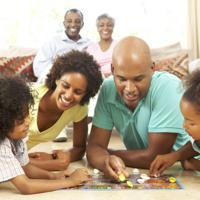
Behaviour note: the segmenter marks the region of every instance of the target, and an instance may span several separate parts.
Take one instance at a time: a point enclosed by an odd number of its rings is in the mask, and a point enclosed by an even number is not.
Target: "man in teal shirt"
[[[120,173],[128,176],[124,166],[128,166],[142,168],[149,168],[150,164],[156,155],[168,153],[173,150],[177,150],[187,142],[189,138],[182,126],[183,122],[183,118],[180,111],[179,104],[183,91],[180,80],[176,77],[166,72],[153,72],[153,63],[151,59],[150,51],[148,45],[141,39],[134,37],[126,37],[118,43],[113,52],[112,68],[113,76],[106,80],[103,85],[100,92],[95,111],[94,119],[87,150],[87,158],[91,165],[99,169],[112,178],[117,179]],[[127,149],[128,150],[112,150],[107,148],[113,127],[117,129]]]

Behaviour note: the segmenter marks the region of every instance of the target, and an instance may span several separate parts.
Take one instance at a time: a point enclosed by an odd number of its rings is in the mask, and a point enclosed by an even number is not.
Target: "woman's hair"
[[[200,110],[200,70],[195,70],[185,78],[184,83],[185,88],[186,86],[186,90],[184,94],[183,95],[183,99],[184,99],[192,104],[196,107],[199,112]]]
[[[54,62],[49,74],[47,76],[46,82],[45,82],[47,87],[51,90],[55,90],[56,86],[56,80],[59,80],[64,74],[73,72],[78,73],[79,73],[85,76],[87,80],[87,86],[86,93],[82,100],[81,100],[80,104],[83,105],[86,103],[88,103],[90,98],[95,96],[99,89],[103,81],[101,73],[99,69],[100,67],[97,63],[93,58],[94,57],[90,55],[86,52],[82,52],[74,50],[70,51],[70,52],[57,57]]]
[[[29,88],[23,80],[17,77],[5,77],[1,76],[0,79],[0,141],[3,141],[14,128],[16,123],[19,122],[23,121],[28,114],[29,112],[29,107],[34,103],[33,98],[29,89]]]
[[[114,28],[115,23],[115,19],[107,14],[105,13],[103,14],[101,14],[101,15],[97,17],[96,21],[96,25],[98,28],[99,22],[101,19],[106,19],[110,20]]]

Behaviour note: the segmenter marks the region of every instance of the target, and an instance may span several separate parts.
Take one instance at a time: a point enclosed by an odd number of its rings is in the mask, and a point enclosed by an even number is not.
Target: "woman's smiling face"
[[[54,92],[54,95],[56,99],[56,102],[58,109],[63,111],[68,109],[75,105],[79,104],[84,96],[85,96],[87,89],[87,87],[88,83],[86,78],[83,74],[75,72],[69,72],[62,75],[60,79],[56,81],[56,84],[57,86]]]

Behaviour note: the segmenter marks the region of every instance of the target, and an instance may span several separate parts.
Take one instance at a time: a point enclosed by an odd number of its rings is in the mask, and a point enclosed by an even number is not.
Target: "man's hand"
[[[157,177],[161,175],[165,169],[166,169],[173,165],[177,160],[177,158],[175,154],[173,153],[168,153],[170,154],[160,155],[156,156],[156,157],[152,163],[151,162],[150,169],[150,176],[154,176]]]
[[[111,155],[109,156],[105,159],[103,172],[104,172],[105,175],[114,179],[115,180],[119,181],[119,175],[122,174],[126,177],[130,176],[129,175],[127,171],[126,170],[125,164],[124,163],[121,158],[118,157],[114,155]]]

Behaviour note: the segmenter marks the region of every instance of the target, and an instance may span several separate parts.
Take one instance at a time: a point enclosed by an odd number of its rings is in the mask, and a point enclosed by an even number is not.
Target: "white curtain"
[[[188,37],[189,35],[188,41],[188,45],[191,50],[191,55],[193,59],[200,58],[200,0],[188,0]]]

